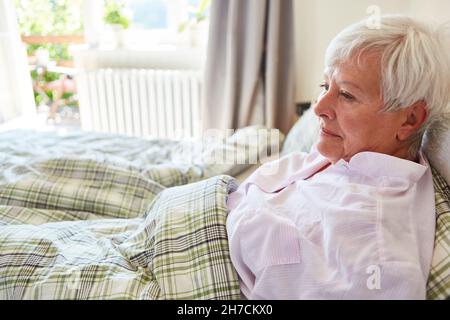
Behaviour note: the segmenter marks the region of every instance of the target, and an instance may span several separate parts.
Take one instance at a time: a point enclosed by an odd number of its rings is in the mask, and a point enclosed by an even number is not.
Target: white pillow
[[[304,152],[309,152],[313,144],[318,140],[319,134],[319,118],[315,114],[312,107],[311,107],[305,111],[300,118],[294,125],[288,133],[282,149],[282,154],[283,156],[291,152],[297,151]]]
[[[425,135],[423,144],[422,149],[426,155],[430,162],[433,167],[439,172],[450,186],[450,113],[441,118],[441,120],[432,130],[428,130]]]

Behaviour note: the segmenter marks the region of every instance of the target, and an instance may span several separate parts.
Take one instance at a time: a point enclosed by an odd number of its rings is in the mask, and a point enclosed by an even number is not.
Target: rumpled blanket
[[[234,179],[226,175],[216,176],[190,184],[166,188],[158,182],[145,177],[140,173],[89,160],[69,159],[62,158],[31,165],[13,181],[0,186],[0,299],[239,299],[239,284],[229,256],[226,228],[226,195],[235,189]]]
[[[226,228],[226,198],[236,187],[233,176],[251,165],[247,164],[201,162],[204,156],[226,148],[237,158],[246,159],[279,142],[266,140],[256,148],[242,138],[253,134],[262,128],[251,127],[237,132],[223,144],[191,149],[192,145],[177,141],[165,140],[147,140],[114,135],[90,133],[14,131],[0,134],[0,299],[241,299],[238,278],[230,260]]]

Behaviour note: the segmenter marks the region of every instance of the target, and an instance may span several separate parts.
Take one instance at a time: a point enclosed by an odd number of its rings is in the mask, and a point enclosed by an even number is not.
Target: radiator
[[[125,134],[130,136],[164,138],[199,137],[201,133],[200,111],[201,83],[200,71],[180,70],[126,69],[98,69],[82,71],[77,74],[77,81],[80,109],[81,126],[83,130]]]

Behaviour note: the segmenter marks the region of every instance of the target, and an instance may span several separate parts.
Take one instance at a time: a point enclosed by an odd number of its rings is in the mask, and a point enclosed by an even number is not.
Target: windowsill
[[[136,46],[116,47],[112,45],[105,45],[98,47],[91,47],[87,44],[83,44],[81,45],[74,45],[70,47],[70,50],[74,52],[84,51],[95,52],[132,52],[181,52],[179,51],[188,52],[192,52],[201,53],[205,51],[205,48],[201,47],[196,47],[171,44],[163,44],[148,46]]]
[[[110,68],[148,68],[171,69],[202,69],[206,55],[206,48],[171,45],[166,44],[164,45],[157,45],[149,47],[131,47],[119,48],[109,47],[91,48],[87,45],[76,45],[71,47],[70,50],[74,57],[75,66],[78,68],[87,69]]]

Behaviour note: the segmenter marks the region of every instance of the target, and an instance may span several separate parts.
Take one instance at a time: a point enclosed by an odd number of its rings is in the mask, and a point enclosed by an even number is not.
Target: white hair
[[[450,39],[448,31],[448,25],[431,25],[403,15],[387,15],[381,16],[379,28],[370,28],[365,20],[361,21],[346,28],[335,37],[327,48],[325,59],[325,66],[335,66],[351,58],[356,57],[358,61],[364,51],[379,52],[381,56],[381,92],[385,105],[382,111],[386,112],[395,111],[408,107],[419,101],[425,101],[427,108],[427,119],[418,131],[410,139],[411,144],[410,153],[414,157],[420,148],[423,135],[426,130],[437,122],[445,112],[449,112],[450,106]]]

